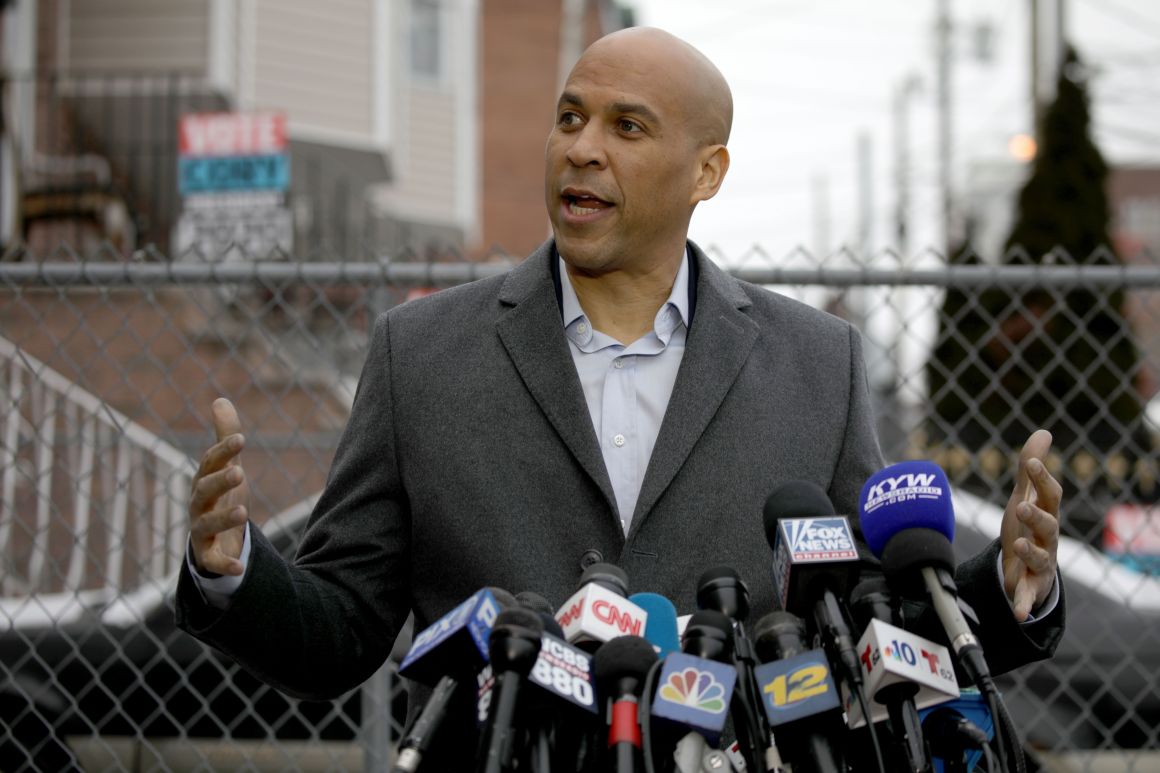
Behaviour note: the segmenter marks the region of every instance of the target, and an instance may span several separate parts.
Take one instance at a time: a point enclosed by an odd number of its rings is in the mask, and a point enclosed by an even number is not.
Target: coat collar
[[[758,328],[745,312],[752,303],[741,284],[719,268],[694,243],[689,243],[696,271],[695,315],[687,337],[685,352],[632,519],[630,539],[673,480],[734,383],[757,338]],[[528,390],[577,461],[603,493],[615,520],[615,497],[563,330],[551,266],[555,257],[554,241],[547,241],[507,275],[498,298],[508,309],[497,322],[498,334]]]

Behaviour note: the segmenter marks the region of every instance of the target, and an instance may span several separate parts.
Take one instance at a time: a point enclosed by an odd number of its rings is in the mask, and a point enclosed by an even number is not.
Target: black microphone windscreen
[[[551,612],[545,612],[538,610],[533,610],[541,619],[543,626],[543,632],[557,637],[562,640],[566,638],[562,627]]]
[[[700,609],[713,609],[721,612],[732,619],[743,621],[747,619],[749,611],[749,589],[736,570],[726,565],[709,567],[702,573],[697,583],[697,604]]]
[[[806,642],[806,626],[804,620],[793,614],[780,609],[759,618],[752,631],[754,646],[760,662],[767,663],[794,656],[808,649]]]
[[[501,609],[517,606],[518,604],[516,597],[509,592],[501,588],[489,586],[487,588],[498,603]]]
[[[519,605],[525,608],[538,612],[544,612],[551,616],[554,614],[555,607],[541,594],[530,591],[524,591],[516,594],[515,598]]]
[[[778,523],[782,518],[807,518],[831,516],[835,514],[835,509],[827,493],[818,485],[810,481],[794,480],[785,483],[776,489],[767,499],[763,509],[763,524],[767,540],[771,548],[776,548],[776,538]]]
[[[894,595],[885,576],[875,575],[863,579],[851,590],[847,607],[852,616],[858,631],[865,631],[874,618],[902,628],[901,614],[896,611]]]
[[[649,670],[659,658],[649,640],[636,636],[621,636],[604,643],[597,651],[593,658],[593,668],[598,686],[611,684],[626,677],[630,677],[643,680]]]
[[[538,634],[543,633],[544,625],[539,614],[534,611],[518,606],[513,606],[502,611],[497,615],[493,629],[502,626],[516,626],[529,629]]]
[[[689,628],[698,627],[706,627],[716,629],[730,636],[732,635],[732,622],[728,616],[716,610],[710,609],[702,609],[694,613],[690,618],[686,627],[686,632]]]
[[[590,583],[595,583],[627,598],[629,584],[628,575],[624,570],[614,564],[604,563],[595,563],[585,569],[581,576],[580,583],[581,587]]]
[[[923,567],[937,567],[953,572],[955,565],[954,553],[950,542],[943,533],[932,529],[920,528],[911,528],[899,532],[887,542],[881,558],[882,567],[888,578],[892,578],[908,574]]]
[[[849,597],[849,605],[857,604],[869,597],[882,595],[887,596],[891,596],[891,591],[888,583],[884,576],[872,576],[861,579],[859,583],[851,590]]]

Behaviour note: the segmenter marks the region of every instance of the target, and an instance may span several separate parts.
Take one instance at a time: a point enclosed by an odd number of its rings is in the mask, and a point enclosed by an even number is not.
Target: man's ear
[[[698,154],[699,163],[698,172],[691,198],[690,205],[693,206],[716,195],[724,179],[730,165],[730,157],[726,146],[718,144],[705,147],[700,150]]]

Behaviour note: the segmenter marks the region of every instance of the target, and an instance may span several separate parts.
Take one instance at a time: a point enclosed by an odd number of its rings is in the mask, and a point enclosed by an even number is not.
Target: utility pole
[[[1040,85],[1039,40],[1039,0],[1029,0],[1030,6],[1029,32],[1030,38],[1030,78],[1033,134],[1037,147],[1042,143],[1042,130],[1043,102]]]
[[[873,189],[872,146],[870,133],[863,131],[858,134],[857,149],[858,191],[858,256],[860,264],[864,266],[868,264],[872,248],[873,204],[872,195]]]
[[[828,178],[824,173],[814,175],[812,189],[814,224],[813,247],[815,260],[822,262],[829,256],[831,249],[831,225]]]
[[[952,229],[953,206],[951,184],[952,154],[951,121],[951,43],[952,21],[950,15],[949,0],[937,0],[937,14],[936,27],[937,45],[938,140],[939,166],[938,175],[941,194],[941,213],[944,255],[949,259],[952,249],[951,243],[954,236]]]
[[[895,172],[896,194],[895,223],[896,244],[901,261],[905,263],[910,249],[909,215],[910,203],[910,186],[909,182],[910,162],[909,105],[911,96],[918,92],[921,84],[918,76],[912,73],[905,78],[897,87],[894,97]]]
[[[1043,120],[1047,105],[1054,97],[1054,85],[1061,73],[1067,47],[1066,26],[1066,0],[1056,0],[1045,22],[1040,0],[1030,0],[1029,32],[1030,36],[1030,80],[1035,142],[1042,144]],[[1049,33],[1043,32],[1046,26]]]

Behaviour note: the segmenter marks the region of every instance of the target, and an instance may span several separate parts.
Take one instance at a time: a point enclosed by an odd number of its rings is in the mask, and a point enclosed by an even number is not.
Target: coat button
[[[599,563],[603,562],[604,558],[601,552],[595,549],[587,549],[582,555],[580,562],[580,566],[582,570],[586,570],[593,565]]]

